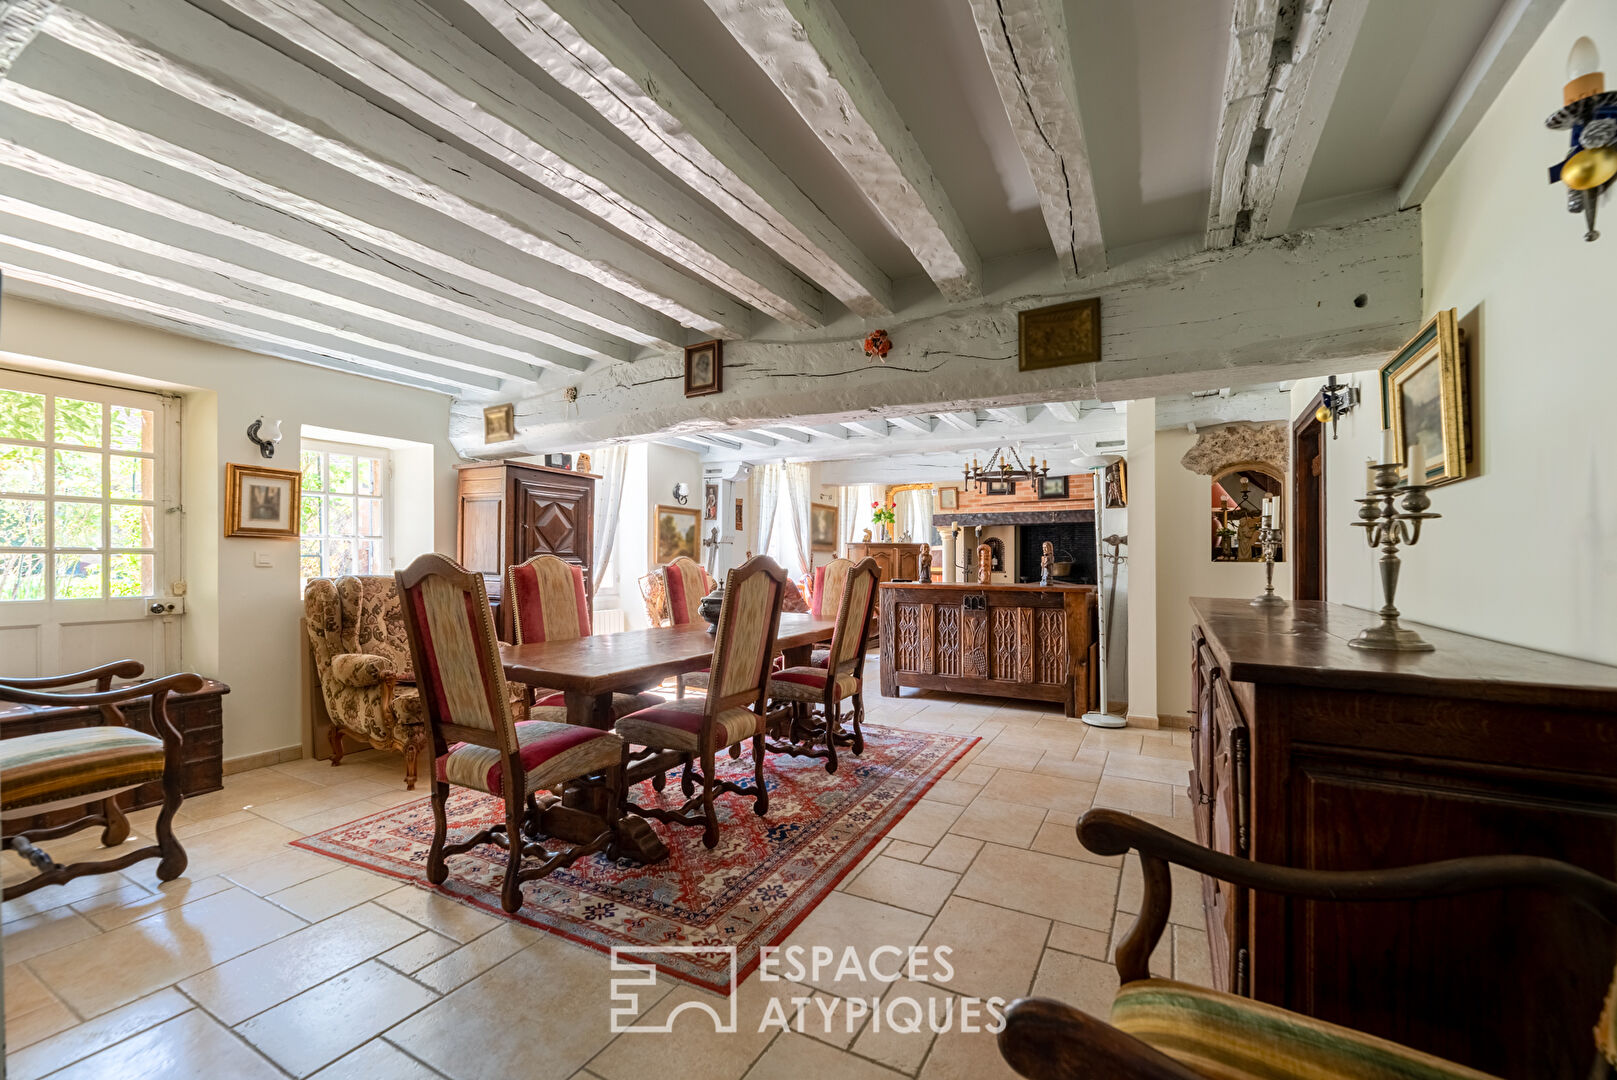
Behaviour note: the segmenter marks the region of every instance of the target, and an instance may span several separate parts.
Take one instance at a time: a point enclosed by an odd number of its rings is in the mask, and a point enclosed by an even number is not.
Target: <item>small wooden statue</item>
[[[919,546],[918,567],[918,580],[923,583],[930,583],[932,579],[931,570],[932,555],[930,545],[924,543]]]
[[[1054,560],[1054,552],[1053,543],[1047,541],[1042,543],[1040,564],[1041,568],[1041,577],[1040,582],[1042,586],[1049,586]]]
[[[977,549],[977,583],[985,585],[992,583],[992,550],[988,544],[984,543],[979,545]]]
[[[868,544],[872,542],[872,529],[866,528],[863,532],[863,537],[862,542]]]

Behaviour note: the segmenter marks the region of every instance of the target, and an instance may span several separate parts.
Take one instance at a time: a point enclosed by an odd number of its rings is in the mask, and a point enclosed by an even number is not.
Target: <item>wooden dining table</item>
[[[634,630],[558,641],[500,645],[501,661],[508,681],[563,693],[568,722],[605,729],[613,727],[612,702],[614,693],[636,693],[655,687],[669,677],[705,669],[711,665],[715,638],[705,623]],[[541,810],[540,830],[563,840],[586,842],[602,831],[604,810],[600,788],[571,787]],[[776,647],[790,667],[809,663],[814,644],[831,640],[835,622],[801,613],[781,613]],[[667,858],[667,850],[645,820],[631,814],[622,823],[619,848],[623,855],[647,864]],[[626,781],[632,784],[673,767],[681,761],[678,753],[668,752],[635,761]]]

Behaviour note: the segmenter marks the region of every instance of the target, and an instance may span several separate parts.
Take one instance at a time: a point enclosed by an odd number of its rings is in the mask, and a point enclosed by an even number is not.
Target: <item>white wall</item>
[[[42,370],[62,364],[99,381],[148,380],[182,394],[181,494],[186,510],[181,561],[189,588],[181,638],[181,666],[226,681],[233,690],[225,700],[224,753],[226,759],[299,745],[302,741],[298,629],[301,604],[296,541],[224,539],[221,512],[225,462],[262,463],[258,450],[245,437],[246,426],[259,415],[282,420],[285,436],[271,465],[297,469],[300,426],[307,424],[432,443],[431,534],[439,551],[455,552],[455,454],[447,442],[449,397],[299,364],[24,300],[4,299],[0,311],[0,351],[40,359]],[[272,566],[254,568],[254,553],[268,553]],[[395,549],[396,558],[415,554]]]
[[[656,505],[678,506],[672,494],[675,483],[682,482],[689,486],[690,496],[686,506],[698,514],[699,536],[703,537],[713,524],[701,521],[703,482],[701,459],[697,454],[654,443],[629,443],[618,531],[612,561],[619,603],[631,628],[641,628],[649,625],[637,580],[654,568],[650,534]],[[705,562],[706,548],[699,551],[699,560]],[[597,606],[603,606],[598,593]]]
[[[1432,510],[1443,517],[1428,523],[1417,546],[1404,554],[1397,603],[1406,618],[1484,637],[1607,663],[1617,663],[1617,453],[1610,433],[1617,378],[1609,310],[1617,269],[1617,202],[1607,197],[1601,211],[1604,238],[1585,243],[1582,218],[1566,212],[1564,187],[1545,184],[1545,167],[1568,150],[1565,133],[1545,131],[1543,118],[1560,103],[1566,56],[1577,36],[1589,35],[1601,49],[1608,73],[1617,72],[1617,5],[1608,0],[1567,0],[1423,204],[1424,315],[1454,307],[1471,344],[1475,476],[1434,490]],[[1329,600],[1373,608],[1381,603],[1372,554],[1354,520],[1353,498],[1364,488],[1364,458],[1379,453],[1380,404],[1374,372],[1359,374],[1366,403],[1341,423],[1340,439],[1327,442]]]

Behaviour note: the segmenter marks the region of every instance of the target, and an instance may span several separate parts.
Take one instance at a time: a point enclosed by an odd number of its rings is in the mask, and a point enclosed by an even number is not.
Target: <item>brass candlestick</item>
[[[1262,559],[1266,568],[1266,591],[1250,601],[1250,605],[1261,609],[1277,610],[1288,606],[1285,600],[1274,593],[1273,572],[1276,553],[1284,531],[1274,527],[1269,516],[1265,514],[1257,534]]]
[[[1381,547],[1382,554],[1379,563],[1385,602],[1379,612],[1380,624],[1364,630],[1347,644],[1353,647],[1386,651],[1431,651],[1436,647],[1425,641],[1414,631],[1401,627],[1398,620],[1400,613],[1394,602],[1400,568],[1399,547],[1414,546],[1418,541],[1423,521],[1440,517],[1427,511],[1431,501],[1426,494],[1428,484],[1400,483],[1398,463],[1375,464],[1374,489],[1356,502],[1360,504],[1359,521],[1352,524],[1366,529],[1367,540],[1371,547]]]

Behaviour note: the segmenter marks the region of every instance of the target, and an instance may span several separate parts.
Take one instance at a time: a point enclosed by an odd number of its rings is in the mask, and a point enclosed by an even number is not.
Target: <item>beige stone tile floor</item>
[[[1091,729],[1037,704],[911,693],[867,702],[870,723],[978,736],[981,740],[792,933],[787,943],[831,947],[950,947],[952,979],[890,983],[803,975],[807,985],[749,977],[737,992],[738,1032],[719,1035],[705,1018],[683,1015],[668,1034],[611,1033],[606,955],[377,875],[285,846],[296,837],[400,803],[405,797],[397,755],[352,754],[341,767],[301,760],[228,777],[223,791],[186,801],[178,830],[191,857],[187,876],[166,885],[155,880],[155,861],[35,893],[3,906],[7,1073],[12,1078],[315,1077],[319,1080],[481,1078],[772,1080],[777,1077],[870,1080],[1010,1077],[989,1034],[955,1025],[944,1033],[891,1031],[849,999],[912,998],[924,1009],[968,1011],[974,998],[1046,995],[1104,1015],[1117,982],[1109,958],[1140,904],[1139,862],[1093,855],[1076,842],[1074,822],[1090,806],[1117,807],[1189,836],[1188,739],[1184,732]],[[1207,943],[1196,880],[1176,871],[1171,923],[1152,970],[1196,983],[1208,980]],[[664,977],[639,991],[637,1007],[646,1023],[660,1023],[688,1003],[728,1004],[716,996]],[[46,846],[60,859],[99,850],[88,832]],[[772,1000],[792,1019],[791,1031],[757,1029]],[[27,874],[26,866],[10,852],[0,855],[7,882]],[[135,815],[133,845],[151,834],[155,811]]]

